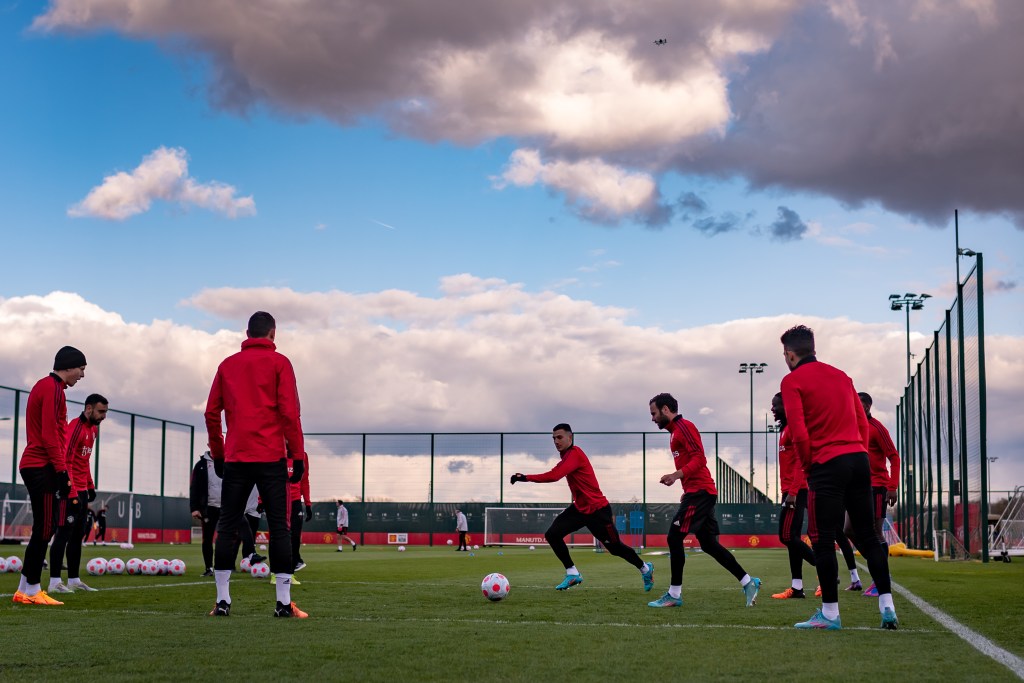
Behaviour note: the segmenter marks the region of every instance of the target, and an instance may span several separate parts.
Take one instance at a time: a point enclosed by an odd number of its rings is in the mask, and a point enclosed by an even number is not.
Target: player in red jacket
[[[680,607],[682,603],[681,593],[685,558],[684,538],[689,532],[695,535],[703,551],[712,557],[738,580],[744,593],[747,607],[755,605],[761,582],[759,578],[752,578],[740,565],[733,555],[718,542],[719,529],[715,513],[717,489],[709,471],[699,432],[694,424],[678,414],[678,402],[671,394],[661,393],[650,400],[649,407],[652,421],[670,434],[670,443],[675,471],[662,476],[659,482],[668,487],[676,481],[680,481],[683,491],[680,507],[669,528],[667,539],[670,553],[671,579],[668,591],[660,598],[648,604],[652,607]]]
[[[231,603],[229,581],[235,558],[233,539],[243,520],[248,497],[255,484],[263,502],[269,529],[269,550],[271,570],[276,576],[277,601],[274,617],[308,617],[291,600],[290,587],[294,568],[288,524],[288,483],[301,481],[305,461],[295,460],[290,478],[287,469],[286,452],[304,453],[299,400],[294,371],[289,359],[275,350],[276,322],[271,314],[261,311],[251,315],[241,351],[225,359],[219,366],[212,385],[205,414],[211,454],[217,473],[223,477],[221,515],[218,523],[214,565],[218,599],[210,616],[229,616]],[[225,442],[222,430],[221,412],[229,428]]]
[[[852,381],[845,373],[816,359],[813,332],[802,324],[786,331],[781,338],[785,359],[790,371],[780,385],[793,445],[807,473],[808,485],[809,534],[815,554],[819,583],[822,589],[822,607],[807,621],[796,624],[796,628],[835,630],[841,629],[837,591],[838,569],[835,554],[835,530],[843,523],[844,507],[855,533],[855,540],[878,586],[883,628],[895,630],[898,623],[892,599],[886,552],[874,531],[871,503],[870,469],[867,455],[868,421]]]
[[[58,605],[64,604],[50,597],[41,588],[40,579],[48,545],[55,531],[55,506],[71,494],[71,480],[66,462],[66,441],[67,413],[64,390],[84,378],[86,363],[85,355],[75,347],[65,346],[58,351],[55,357],[52,373],[38,381],[30,392],[26,407],[26,421],[27,443],[19,464],[19,470],[29,495],[33,518],[31,537],[25,551],[19,587],[12,598],[16,604]]]
[[[289,482],[289,497],[291,546],[295,572],[303,569],[306,565],[301,556],[301,536],[304,522],[310,522],[313,516],[311,504],[309,480],[309,464],[308,455],[304,453],[302,459],[303,463],[301,478],[298,482]],[[294,459],[289,457],[289,474],[294,475]]]
[[[59,503],[57,512],[58,528],[51,546],[49,568],[50,574],[49,593],[93,592],[97,590],[82,582],[80,577],[82,546],[85,533],[85,522],[87,505],[97,499],[92,472],[92,457],[100,423],[105,419],[109,408],[107,399],[98,393],[87,396],[82,414],[69,423],[66,456],[72,486],[70,495]],[[68,583],[64,584],[61,579],[62,568],[66,551]]]
[[[900,458],[889,432],[883,424],[871,415],[872,397],[865,392],[859,392],[859,396],[869,423],[868,457],[871,470],[872,504],[876,534],[888,554],[888,546],[883,533],[883,522],[886,516],[887,507],[895,505],[898,499],[898,492],[900,477]],[[864,597],[878,597],[878,592],[875,582],[864,593]]]
[[[787,547],[791,574],[791,587],[771,597],[777,599],[798,599],[805,598],[802,577],[802,565],[805,561],[812,566],[816,565],[813,551],[801,538],[804,517],[807,505],[808,488],[803,468],[792,445],[787,425],[785,410],[780,392],[772,398],[771,411],[781,431],[779,442],[779,473],[783,498],[779,524],[779,539]]]
[[[516,482],[527,481],[540,483],[553,482],[566,477],[572,496],[572,503],[556,517],[545,534],[546,540],[567,571],[562,582],[556,586],[556,590],[565,590],[583,582],[583,577],[573,563],[567,546],[564,540],[565,536],[586,526],[611,554],[622,558],[640,570],[645,592],[653,588],[653,567],[651,563],[642,561],[633,549],[621,541],[614,523],[614,517],[611,506],[603,494],[589,459],[583,451],[575,445],[572,429],[567,423],[560,423],[553,428],[552,437],[560,458],[559,463],[547,473],[529,474],[516,473],[509,478],[513,486]]]

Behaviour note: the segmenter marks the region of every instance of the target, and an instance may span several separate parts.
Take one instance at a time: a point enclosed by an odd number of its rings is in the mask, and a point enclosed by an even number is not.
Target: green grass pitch
[[[669,557],[644,555],[656,564],[655,590],[644,594],[638,572],[620,559],[581,548],[572,552],[586,582],[564,593],[552,590],[564,573],[548,548],[481,548],[472,555],[442,548],[364,547],[338,554],[333,547],[307,546],[293,599],[312,616],[307,621],[273,619],[274,589],[269,582],[236,573],[232,582],[232,617],[207,618],[216,596],[212,578],[200,578],[199,546],[138,546],[133,551],[87,546],[82,567],[90,557],[181,557],[190,567],[184,577],[109,576],[84,578],[101,592],[63,596],[64,607],[16,606],[9,600],[17,586],[17,574],[0,574],[4,603],[0,617],[0,677],[4,680],[233,680],[472,681],[751,680],[1010,680],[1012,672],[980,653],[897,595],[901,631],[880,631],[876,600],[841,592],[842,632],[798,632],[791,625],[812,615],[818,600],[773,601],[769,595],[788,586],[788,564],[783,550],[737,551],[741,564],[765,583],[756,607],[745,609],[739,585],[707,555],[688,554],[681,609],[651,609],[645,605],[667,589]],[[898,558],[891,565],[895,579],[923,599],[1017,655],[1024,656],[1024,562],[987,565]],[[478,585],[493,570],[508,575],[513,589],[506,600],[494,604],[483,598]],[[804,578],[812,590],[817,579],[808,570]],[[0,552],[21,555],[23,548],[10,546]]]

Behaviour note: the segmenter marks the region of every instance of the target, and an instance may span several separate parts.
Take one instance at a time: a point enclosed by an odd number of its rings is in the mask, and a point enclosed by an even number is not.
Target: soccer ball
[[[117,575],[123,574],[125,570],[125,565],[124,561],[118,558],[112,558],[107,562],[106,571],[108,574]]]
[[[473,548],[474,550],[479,549],[479,545],[474,545]]]
[[[169,573],[170,561],[166,559],[161,558],[156,560],[159,575],[166,575]]]
[[[255,578],[267,578],[270,574],[270,568],[264,561],[251,565],[250,573]]]
[[[530,551],[534,551],[535,550],[535,546],[532,545],[528,547]]]
[[[92,558],[86,565],[87,572],[91,575],[98,576],[105,574],[107,569],[107,561],[102,558]]]
[[[242,559],[240,563],[240,567],[242,571],[247,572],[251,571],[251,563],[248,556]]]
[[[16,573],[21,571],[23,567],[22,561],[20,557],[14,556],[9,556],[6,560],[7,571],[11,573]]]
[[[447,545],[449,545],[449,546],[453,544],[453,540],[452,539],[448,539],[447,541]]]
[[[405,552],[406,549],[404,545],[400,545],[399,547],[398,545],[398,551],[401,552]]]
[[[0,573],[3,573],[7,572],[7,562],[6,558],[0,557]]]
[[[159,567],[157,561],[153,559],[147,559],[142,562],[141,569],[141,573],[145,575],[159,575]]]
[[[130,558],[126,563],[126,573],[130,575],[137,575],[141,573],[142,567],[142,561],[138,558]]]
[[[491,573],[484,577],[481,586],[482,593],[489,601],[499,601],[503,599],[508,595],[510,588],[509,582],[505,576],[499,573]]]
[[[185,574],[186,570],[186,566],[185,562],[179,559],[174,559],[169,562],[168,574],[175,576],[181,576]]]

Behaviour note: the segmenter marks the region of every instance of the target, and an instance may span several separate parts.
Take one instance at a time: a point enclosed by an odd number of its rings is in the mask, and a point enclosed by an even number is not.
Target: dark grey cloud
[[[709,238],[716,235],[733,231],[741,227],[743,220],[741,216],[731,212],[727,212],[716,216],[710,216],[693,221],[692,226]]]
[[[778,218],[768,227],[767,231],[772,239],[780,241],[793,241],[801,239],[808,229],[806,224],[794,210],[784,206],[778,206]]]
[[[1018,281],[1006,280],[1000,279],[995,282],[994,287],[995,291],[1011,291],[1016,289],[1018,285]]]
[[[707,212],[709,207],[706,201],[692,191],[688,191],[679,196],[675,203],[675,208],[678,213],[684,220],[701,215]]]
[[[462,459],[448,461],[446,466],[448,471],[453,474],[461,474],[459,473],[471,474],[474,470],[474,466],[471,461]]]

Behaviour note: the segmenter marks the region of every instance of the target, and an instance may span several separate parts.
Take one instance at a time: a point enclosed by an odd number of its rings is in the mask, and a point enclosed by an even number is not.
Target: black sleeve
[[[208,474],[205,459],[201,458],[193,469],[190,487],[190,511],[196,511],[205,512],[208,500]]]

